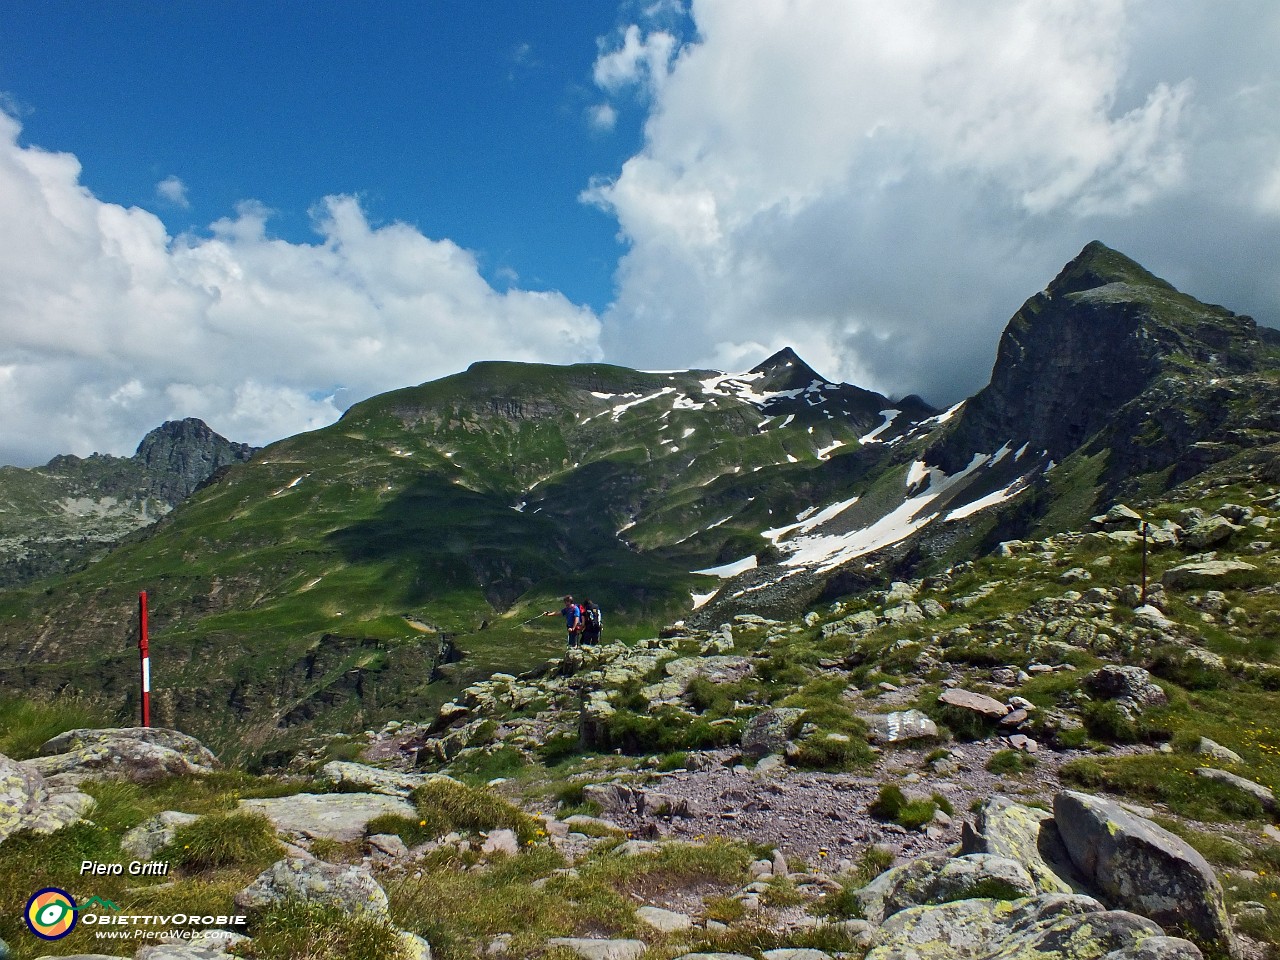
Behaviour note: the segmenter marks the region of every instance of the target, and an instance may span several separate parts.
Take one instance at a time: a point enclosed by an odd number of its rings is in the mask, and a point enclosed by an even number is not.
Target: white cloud
[[[614,95],[635,86],[654,94],[660,91],[666,79],[678,45],[676,37],[664,30],[653,30],[645,34],[638,25],[633,24],[626,27],[621,36],[621,45],[614,49],[608,49],[608,44],[602,40],[600,53],[594,65],[593,78],[597,86]]]
[[[190,208],[187,186],[177,175],[170,175],[156,184],[156,195],[162,200],[185,209]]]
[[[328,196],[312,211],[318,242],[295,245],[269,236],[267,210],[251,201],[211,226],[211,235],[171,238],[153,213],[102,202],[81,185],[76,157],[18,145],[19,124],[0,113],[0,410],[0,462],[35,463],[61,451],[130,453],[143,434],[167,418],[197,416],[231,439],[258,444],[333,421],[345,405],[379,392],[456,372],[475,360],[496,358],[555,362],[564,356],[599,358],[599,323],[592,313],[557,294],[511,289],[499,294],[482,279],[474,255],[447,240],[431,240],[403,222],[373,227],[353,197]]]
[[[617,110],[606,101],[589,108],[587,112],[588,122],[592,129],[598,132],[610,132],[616,127],[617,117]]]
[[[677,47],[669,34],[632,26],[602,45],[594,79],[608,93],[641,83],[653,96],[642,149],[614,177],[593,182],[582,198],[615,214],[630,248],[617,270],[618,296],[605,318],[609,355],[644,366],[671,365],[673,348],[690,362],[715,363],[790,342],[821,369],[887,391],[922,391],[935,403],[957,399],[985,383],[1000,329],[1013,311],[1088,240],[1098,237],[1136,257],[1201,296],[1249,309],[1203,281],[1206,237],[1188,229],[1195,216],[1212,211],[1238,227],[1241,207],[1260,214],[1273,191],[1264,166],[1280,154],[1280,100],[1240,91],[1275,91],[1276,63],[1268,51],[1280,17],[1274,5],[1247,5],[1248,16],[1223,18],[1185,1],[1169,16],[1155,0],[993,0],[987,3],[695,0],[691,9],[697,40]],[[1275,251],[1274,224],[1241,229],[1230,248],[1257,263],[1259,231]]]

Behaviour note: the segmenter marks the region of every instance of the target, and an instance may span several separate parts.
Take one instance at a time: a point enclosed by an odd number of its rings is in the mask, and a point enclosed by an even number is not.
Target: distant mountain
[[[86,458],[61,454],[39,468],[0,467],[0,586],[13,585],[67,570],[86,563],[126,535],[155,522],[223,468],[249,459],[256,448],[226,440],[197,418],[166,422],[144,436],[133,458],[96,454]]]
[[[85,689],[128,697],[136,667],[128,644],[137,590],[151,592],[156,711],[218,738],[234,725],[236,741],[261,748],[307,725],[342,726],[431,711],[476,677],[534,667],[564,641],[550,620],[534,620],[568,591],[601,602],[612,635],[636,635],[673,618],[714,626],[743,611],[788,616],[908,572],[918,575],[966,560],[1020,534],[1072,529],[1122,491],[1155,492],[1246,447],[1280,439],[1277,348],[1249,319],[1193,300],[1103,244],[1091,244],[1009,322],[987,389],[942,413],[913,396],[899,400],[824,378],[788,348],[741,374],[702,370],[650,373],[601,364],[478,363],[454,376],[374,397],[350,409],[337,424],[277,443],[196,491],[171,514],[91,567],[36,589],[0,593],[0,685]],[[442,636],[451,635],[462,662],[432,669]],[[146,457],[170,465],[192,462],[156,442]]]

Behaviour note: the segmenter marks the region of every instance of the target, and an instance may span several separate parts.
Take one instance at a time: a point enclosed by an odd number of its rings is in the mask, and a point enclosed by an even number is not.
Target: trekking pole
[[[540,613],[519,624],[519,626],[527,625],[547,615],[546,613]]]

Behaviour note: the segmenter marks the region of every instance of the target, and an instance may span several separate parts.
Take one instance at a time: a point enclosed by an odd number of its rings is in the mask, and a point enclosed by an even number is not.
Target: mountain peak
[[[141,441],[133,458],[152,475],[152,485],[156,494],[173,502],[185,498],[221,467],[249,459],[256,449],[246,444],[234,443],[219,435],[200,419],[187,418],[179,421],[167,421],[147,434]]]
[[[753,374],[764,374],[764,383],[770,390],[787,390],[807,387],[815,381],[829,382],[809,366],[790,346],[781,349],[753,368],[749,372]]]
[[[1065,266],[1049,285],[1047,292],[1052,298],[1105,286],[1114,283],[1123,283],[1133,287],[1155,287],[1168,291],[1176,290],[1171,284],[1151,273],[1138,263],[1124,254],[1107,246],[1100,241],[1094,240],[1085,245],[1079,254]]]

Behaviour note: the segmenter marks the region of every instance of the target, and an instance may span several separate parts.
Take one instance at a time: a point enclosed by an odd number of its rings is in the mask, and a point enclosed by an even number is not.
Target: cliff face
[[[1204,304],[1182,293],[1129,258],[1095,241],[1086,246],[1043,291],[1028,299],[1004,330],[989,385],[967,402],[955,430],[930,453],[930,461],[949,471],[961,468],[975,451],[991,451],[1008,442],[1029,447],[1059,461],[1113,423],[1118,411],[1166,378],[1191,379],[1247,374],[1259,367],[1263,343],[1253,320],[1217,306]]]
[[[221,468],[250,459],[256,449],[246,444],[231,442],[215,432],[199,419],[189,418],[179,421],[168,421],[145,436],[132,459],[138,462],[146,473],[152,495],[173,505],[184,499]]]

